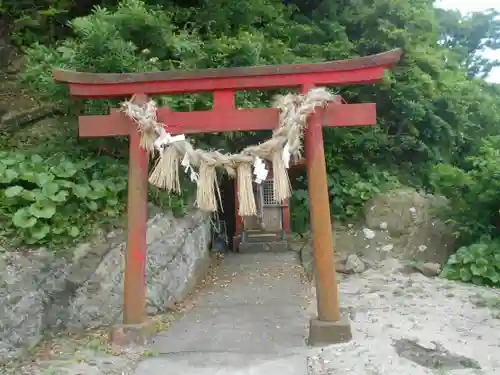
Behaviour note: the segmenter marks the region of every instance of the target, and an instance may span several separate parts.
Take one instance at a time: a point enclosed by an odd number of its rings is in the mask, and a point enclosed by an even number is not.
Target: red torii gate
[[[235,104],[235,91],[242,90],[300,87],[304,93],[316,86],[325,85],[370,84],[381,80],[386,70],[400,60],[403,51],[397,49],[385,53],[353,59],[314,64],[302,64],[201,70],[193,72],[179,71],[139,73],[114,73],[100,74],[54,70],[53,75],[56,81],[68,83],[72,96],[88,98],[109,98],[135,95],[136,102],[146,102],[151,94],[176,94],[213,92],[213,109],[209,111],[177,112],[165,107],[158,110],[158,120],[165,124],[171,134],[182,134],[273,129],[278,126],[279,112],[274,108],[238,109]],[[355,126],[376,124],[376,104],[345,104],[331,103],[327,108],[310,116],[305,136],[308,183],[316,269],[318,319],[311,322],[309,339],[311,343],[331,343],[349,340],[351,336],[350,325],[341,318],[335,268],[332,231],[322,133],[322,126]],[[124,325],[142,325],[146,316],[146,234],[147,228],[148,154],[139,146],[140,136],[132,120],[116,109],[111,109],[111,114],[100,116],[79,116],[79,136],[84,137],[100,137],[129,136],[128,235],[128,240],[124,286]]]

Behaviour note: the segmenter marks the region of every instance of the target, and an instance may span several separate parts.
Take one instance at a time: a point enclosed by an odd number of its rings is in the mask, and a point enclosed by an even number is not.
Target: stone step
[[[247,233],[247,234],[245,238],[245,242],[254,242],[258,243],[263,242],[278,241],[282,241],[282,234],[280,233],[266,233],[258,232],[256,233]]]
[[[283,240],[277,241],[253,242],[248,242],[240,243],[239,248],[239,252],[246,253],[272,252],[285,252],[290,251],[288,245],[287,241]]]

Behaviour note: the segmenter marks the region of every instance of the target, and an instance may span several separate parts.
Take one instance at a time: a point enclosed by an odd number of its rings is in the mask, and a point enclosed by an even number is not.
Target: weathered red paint
[[[291,226],[290,207],[290,201],[291,200],[287,199],[283,202],[283,228],[284,232],[288,234],[292,232]]]
[[[210,92],[224,90],[243,90],[300,87],[310,83],[312,78],[315,85],[335,85],[375,83],[383,78],[385,70],[395,64],[401,57],[402,51],[397,49],[385,53],[353,59],[335,61],[313,64],[294,64],[271,66],[236,68],[212,69],[190,72],[176,71],[140,73],[93,73],[73,72],[59,69],[54,71],[54,77],[57,81],[69,83],[71,95],[91,98],[107,98],[132,95],[136,93],[159,94],[172,94]]]
[[[250,131],[267,130],[275,128],[279,119],[279,110],[270,108],[248,109],[236,109],[215,102],[213,111],[177,112],[167,108],[159,108],[157,116],[159,121],[164,123],[171,134],[192,134],[199,133],[202,126],[204,133],[231,131]],[[328,105],[325,115],[321,118],[325,126],[355,126],[374,125],[376,121],[376,105],[372,103],[364,104],[333,104]],[[109,115],[95,116],[82,116],[79,120],[79,133],[81,137],[94,137],[125,136],[130,133],[127,126],[129,119],[117,109],[113,109]]]
[[[328,189],[323,137],[323,133],[321,118],[323,110],[318,110],[309,117],[305,134],[306,156],[306,162],[308,178],[309,206],[311,217],[311,225],[313,237],[317,292],[318,316],[319,320],[328,321],[339,321],[341,317],[336,273],[331,270],[335,269],[333,237]],[[307,85],[303,87],[303,92],[309,91],[314,85]]]
[[[54,70],[54,77],[57,81],[69,83],[70,92],[73,96],[92,98],[110,98],[136,95],[136,100],[146,100],[145,95],[214,92],[214,107],[212,111],[188,112],[174,112],[167,108],[159,108],[158,118],[167,125],[169,132],[190,134],[204,132],[239,131],[271,129],[278,125],[278,113],[276,109],[236,109],[234,102],[234,90],[243,90],[300,87],[304,89],[317,85],[363,84],[376,82],[382,79],[385,71],[401,58],[401,50],[395,50],[385,53],[361,58],[316,64],[285,65],[247,68],[212,69],[195,72],[161,72],[121,74],[97,74]],[[80,116],[80,137],[91,137],[130,136],[130,143],[127,262],[125,276],[124,319],[125,324],[140,323],[145,318],[146,290],[145,277],[146,253],[148,160],[146,153],[139,148],[139,137],[130,119],[116,109],[106,116]],[[315,255],[319,277],[318,290],[318,306],[320,318],[326,320],[338,320],[338,299],[334,268],[329,211],[328,196],[325,192],[326,180],[323,155],[322,126],[352,126],[375,124],[375,104],[332,104],[321,114],[316,114],[311,117],[306,135],[307,159],[312,204],[311,208],[315,243]]]
[[[130,131],[129,152],[129,176],[127,216],[128,224],[127,255],[124,284],[124,321],[128,324],[138,324],[143,322],[146,316],[146,289],[147,283],[146,276],[147,248],[146,243],[148,208],[148,155],[140,146],[140,135],[129,122],[127,127]],[[145,95],[135,96],[138,103],[143,103],[148,100]]]

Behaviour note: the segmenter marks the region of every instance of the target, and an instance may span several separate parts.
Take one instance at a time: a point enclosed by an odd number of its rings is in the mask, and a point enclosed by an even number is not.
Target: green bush
[[[36,155],[28,156],[22,153],[0,152],[0,220],[2,227],[2,238],[16,239],[14,245],[61,245],[81,238],[89,234],[94,227],[118,217],[123,211],[127,186],[127,173],[123,166],[111,163],[107,163],[107,159],[97,160],[86,160],[74,162],[60,155],[48,160]]]
[[[497,241],[484,241],[459,248],[457,252],[450,257],[441,274],[441,277],[452,280],[457,280],[465,282],[470,282],[479,285],[493,286],[500,287],[500,243]]]
[[[468,157],[464,160],[462,168],[448,164],[439,164],[434,168],[431,178],[435,191],[449,198],[450,208],[443,215],[455,228],[459,243],[466,246],[460,247],[458,251],[450,257],[442,272],[442,277],[449,279],[470,282],[479,285],[500,286],[500,242],[498,238],[500,219],[500,136],[486,137],[482,142],[476,154]]]
[[[446,196],[450,201],[450,210],[443,213],[448,220],[455,227],[461,243],[465,245],[476,242],[483,236],[498,237],[500,218],[500,137],[494,136],[483,140],[477,153],[465,159],[463,168],[447,164],[440,164],[435,167],[431,176],[431,180],[436,192]]]

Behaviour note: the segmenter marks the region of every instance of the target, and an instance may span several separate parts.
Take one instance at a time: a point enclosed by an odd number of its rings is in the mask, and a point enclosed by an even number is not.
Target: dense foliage
[[[477,285],[495,286],[500,287],[500,243],[497,241],[490,241],[486,243],[476,243],[469,246],[464,246],[458,249],[456,253],[450,256],[448,262],[443,269],[442,276],[452,280],[457,280],[465,282],[471,282]]]
[[[103,225],[102,217],[115,218],[122,212],[124,204],[124,192],[126,192],[126,175],[120,165],[104,160],[79,160],[75,162],[63,157],[56,157],[48,160],[35,154],[29,156],[15,152],[0,152],[0,185],[3,191],[0,208],[0,223],[4,235],[15,238],[17,244],[65,244],[68,238],[78,239],[87,234],[94,224]],[[98,161],[107,166],[106,170],[95,168]],[[94,222],[99,217],[99,222]]]
[[[308,0],[189,0],[114,1],[110,0],[64,1],[33,0],[35,7],[20,5],[25,3],[5,0],[3,4],[12,23],[16,42],[27,47],[27,66],[23,79],[38,91],[56,101],[67,111],[74,106],[65,87],[52,81],[50,70],[54,66],[82,71],[119,72],[220,67],[321,61],[362,56],[398,48],[404,48],[405,57],[381,84],[336,88],[348,102],[373,102],[377,103],[379,123],[376,127],[326,129],[324,137],[333,213],[337,218],[346,219],[357,215],[364,202],[381,190],[400,183],[442,193],[451,199],[452,207],[447,217],[455,222],[463,245],[495,238],[498,215],[498,176],[494,166],[499,166],[497,140],[490,137],[498,133],[500,121],[500,89],[482,80],[498,62],[485,60],[478,54],[484,47],[499,48],[500,22],[495,11],[463,16],[456,12],[435,9],[433,0],[334,0],[330,1]],[[206,135],[196,139],[201,146],[233,150],[262,139],[266,134],[240,134]],[[212,104],[209,94],[157,98],[160,103],[184,110],[207,108]],[[303,179],[296,179],[293,216],[296,230],[307,231],[308,211]],[[120,161],[126,153],[123,141],[107,140],[84,143],[89,155],[105,150]],[[238,99],[241,106],[267,106],[273,92],[243,92]],[[113,101],[86,101],[82,108],[89,113],[103,112]],[[187,203],[175,198],[173,204],[183,207]]]
[[[433,184],[438,192],[450,198],[453,203],[450,211],[446,213],[455,227],[462,243],[469,243],[487,235],[491,237],[497,237],[499,233],[500,219],[500,136],[491,136],[482,141],[477,153],[465,158],[462,168],[448,164],[438,164],[434,169],[432,175]]]

